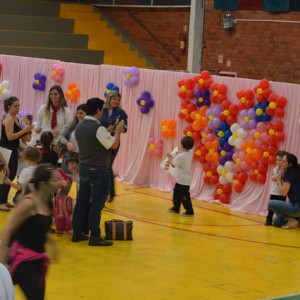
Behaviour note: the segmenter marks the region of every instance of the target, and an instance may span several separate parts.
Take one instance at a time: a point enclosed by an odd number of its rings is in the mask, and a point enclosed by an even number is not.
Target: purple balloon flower
[[[124,70],[124,84],[129,87],[136,85],[139,83],[139,69],[136,67],[125,67]]]
[[[194,95],[195,100],[196,98],[196,103],[197,107],[201,107],[205,105],[206,106],[210,106],[211,103],[210,98],[210,94],[209,90],[204,90],[202,91],[197,91]]]
[[[148,91],[144,91],[141,95],[136,101],[137,104],[140,108],[141,113],[145,114],[149,112],[150,110],[154,105],[154,101],[155,100],[151,99],[151,95]]]
[[[43,74],[39,73],[35,73],[34,76],[34,83],[32,85],[33,89],[42,91],[45,90],[47,77]]]

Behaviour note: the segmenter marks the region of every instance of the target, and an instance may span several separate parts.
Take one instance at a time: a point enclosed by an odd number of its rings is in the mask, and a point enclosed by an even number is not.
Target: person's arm
[[[60,143],[67,146],[68,150],[75,152],[76,150],[76,148],[74,144],[70,142],[67,138],[70,133],[71,128],[73,123],[73,121],[71,121],[66,124],[65,125],[60,133],[58,140]]]
[[[9,246],[13,235],[22,224],[26,220],[32,215],[34,214],[33,206],[33,202],[31,198],[26,197],[22,199],[14,210],[12,215],[7,224],[3,232],[2,239],[1,237],[0,252],[0,262],[4,264],[6,264],[6,260],[7,252]]]
[[[8,164],[4,158],[1,152],[0,153],[0,161],[4,164],[3,169],[3,170],[6,174],[6,176],[9,176],[10,171],[8,165]]]
[[[33,125],[26,125],[21,131],[14,133],[14,120],[11,116],[7,117],[6,118],[3,122],[3,123],[7,137],[8,140],[11,141],[15,140],[19,138],[24,134],[31,131],[33,129]]]
[[[35,131],[36,133],[40,133],[42,131],[42,127],[43,119],[45,114],[45,110],[46,106],[44,105],[42,105],[39,110],[37,114],[36,126]]]
[[[278,177],[277,184],[279,188],[280,194],[283,196],[287,196],[288,193],[290,189],[291,183],[288,181],[283,181],[281,177],[279,179]]]
[[[14,188],[19,191],[20,190],[21,190],[23,186],[22,184],[18,182],[16,183],[12,181],[6,176],[3,182],[4,182],[4,184],[12,186]]]
[[[123,120],[121,121],[116,125],[115,132],[114,136],[115,140],[111,147],[111,149],[117,149],[118,147],[119,146],[121,133],[125,132],[124,131],[124,124],[125,124]]]

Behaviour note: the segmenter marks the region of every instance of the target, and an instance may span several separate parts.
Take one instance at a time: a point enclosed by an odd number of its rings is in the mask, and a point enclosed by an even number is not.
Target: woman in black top
[[[8,149],[12,151],[8,165],[10,172],[8,177],[12,182],[16,175],[18,164],[18,158],[19,138],[24,134],[31,131],[33,128],[33,126],[29,124],[22,129],[20,126],[17,116],[19,112],[20,106],[19,99],[16,97],[10,97],[4,101],[4,109],[6,114],[2,122],[1,128],[2,132],[1,133],[0,146]],[[8,196],[10,189],[10,185],[0,184],[0,211],[9,211],[9,208],[15,206],[7,202]]]
[[[49,238],[47,234],[51,221],[51,215],[48,200],[52,193],[54,193],[58,182],[55,170],[50,164],[44,164],[37,167],[31,180],[26,186],[23,198],[19,201],[12,217],[4,230],[0,247],[0,263],[7,264],[7,250],[12,242],[9,254],[9,268],[14,284],[19,284],[27,299],[42,300],[45,295],[45,277],[49,262],[49,258],[46,252],[45,247],[46,241],[50,242]],[[52,259],[56,259],[56,249],[52,247],[48,250],[52,250]]]

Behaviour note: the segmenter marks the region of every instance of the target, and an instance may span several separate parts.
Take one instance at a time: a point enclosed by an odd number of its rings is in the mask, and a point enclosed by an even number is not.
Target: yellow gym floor
[[[201,300],[262,299],[291,299],[300,299],[300,229],[287,230],[263,226],[265,217],[234,212],[225,207],[215,204],[194,200],[195,217],[185,217],[167,212],[171,206],[172,195],[147,188],[132,186],[117,182],[117,196],[114,202],[107,204],[102,216],[101,227],[104,235],[104,221],[114,218],[133,221],[133,241],[116,241],[112,247],[89,247],[86,242],[71,243],[70,236],[52,234],[59,248],[59,262],[51,264],[47,279],[46,300],[80,300],[84,299],[129,300],[191,300],[197,299]],[[0,227],[2,231],[9,214],[0,211]],[[20,290],[16,287],[16,300],[24,299]],[[72,188],[71,195],[75,196]]]

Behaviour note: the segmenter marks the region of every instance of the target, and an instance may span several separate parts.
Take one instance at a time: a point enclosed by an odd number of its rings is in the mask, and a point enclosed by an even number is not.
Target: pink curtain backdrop
[[[79,86],[81,94],[77,103],[68,102],[68,106],[75,112],[76,106],[84,102],[91,97],[99,97],[103,99],[107,84],[111,82],[118,86],[122,95],[122,106],[129,116],[128,127],[128,132],[122,136],[120,150],[114,165],[114,170],[119,179],[128,184],[151,187],[162,191],[171,192],[174,184],[174,179],[159,167],[162,160],[148,154],[148,141],[149,137],[161,138],[161,120],[172,118],[177,121],[177,135],[175,139],[164,139],[164,155],[180,144],[180,140],[183,135],[183,130],[188,124],[179,119],[178,114],[181,109],[177,83],[180,79],[193,78],[195,74],[176,72],[140,69],[140,83],[133,87],[128,87],[123,83],[124,77],[123,73],[124,67],[119,66],[101,65],[100,66],[69,63],[51,60],[0,55],[0,62],[2,66],[2,73],[0,77],[0,81],[9,80],[12,95],[19,97],[21,105],[21,110],[31,112],[35,116],[40,106],[46,102],[49,88],[56,83],[50,79],[53,64],[58,63],[63,65],[66,70],[62,87],[66,92],[68,83],[73,82]],[[280,148],[293,153],[300,158],[299,123],[300,102],[298,98],[300,94],[300,85],[276,82],[270,82],[271,88],[276,94],[284,96],[289,100],[284,118],[286,138]],[[247,181],[245,188],[241,194],[233,192],[231,196],[231,203],[227,206],[236,211],[260,214],[266,212],[270,186],[270,177],[273,167],[269,167],[267,183],[262,185]],[[213,201],[214,187],[203,183],[204,174],[199,162],[193,161],[193,180],[191,186],[191,193],[193,198],[206,201]],[[236,92],[242,89],[252,89],[258,84],[259,80],[213,76],[213,80],[218,83],[225,83],[228,87],[227,96],[233,103],[237,103]],[[135,101],[143,91],[149,91],[155,104],[148,114],[142,115]],[[47,74],[46,91],[35,91],[32,87],[33,77],[36,72]],[[0,105],[1,113],[3,115],[3,105]]]

